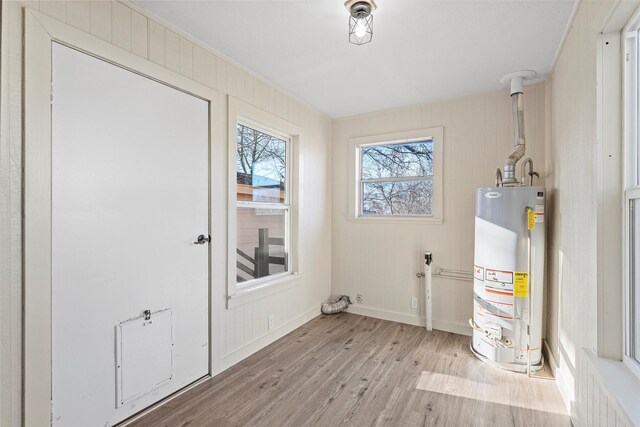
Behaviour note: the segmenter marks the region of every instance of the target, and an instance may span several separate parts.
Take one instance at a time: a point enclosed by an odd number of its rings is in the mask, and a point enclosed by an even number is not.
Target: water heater
[[[472,350],[479,358],[494,365],[514,371],[525,372],[541,368],[542,320],[545,244],[544,216],[546,191],[544,187],[524,186],[481,188],[477,190],[476,200],[474,267],[474,306]]]
[[[525,70],[510,74],[503,78],[503,84],[510,85],[514,136],[514,150],[505,160],[503,170],[497,169],[495,188],[478,188],[476,196],[474,269],[474,317],[469,321],[473,329],[471,348],[475,355],[484,361],[499,367],[515,371],[529,373],[542,367],[542,321],[545,243],[544,217],[545,209],[545,188],[533,186],[533,179],[539,175],[533,170],[533,159],[527,159],[522,162],[521,179],[516,179],[516,165],[525,156],[523,81],[535,77],[536,72]]]

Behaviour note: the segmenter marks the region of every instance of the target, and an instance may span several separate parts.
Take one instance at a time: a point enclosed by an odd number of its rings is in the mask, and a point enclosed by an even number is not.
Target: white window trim
[[[638,379],[640,379],[640,364],[637,360],[633,359],[629,356],[630,351],[629,347],[634,340],[628,327],[631,321],[631,314],[629,310],[629,303],[631,299],[630,290],[631,286],[631,268],[629,261],[632,255],[630,249],[630,240],[629,240],[631,228],[630,221],[630,214],[631,200],[640,199],[640,187],[625,190],[625,207],[624,212],[625,216],[624,225],[624,273],[625,282],[624,291],[624,322],[623,326],[624,340],[624,348],[622,360],[625,365],[633,372]]]
[[[640,390],[640,379],[631,373],[628,366],[618,360],[612,360],[607,358],[599,357],[590,349],[582,348],[582,351],[586,357],[587,363],[590,363],[593,369],[595,381],[602,385],[616,410],[622,412],[618,416],[624,415],[627,419],[626,423],[629,425],[640,425],[640,408],[637,404],[637,397]],[[578,423],[575,425],[581,425],[584,423]],[[583,418],[587,414],[582,414]]]
[[[588,348],[582,349],[596,374],[594,378],[606,391],[619,415],[628,418],[630,425],[640,424],[640,412],[636,408],[634,397],[640,393],[640,378],[625,358],[626,327],[625,316],[620,310],[626,308],[625,292],[627,276],[626,247],[627,242],[626,227],[627,215],[624,181],[629,170],[625,157],[625,140],[629,134],[630,124],[626,119],[627,100],[623,97],[629,84],[625,61],[627,26],[622,28],[632,15],[639,2],[620,2],[599,37],[597,47],[597,133],[598,143],[596,151],[597,227],[597,339],[595,352]]]
[[[228,100],[228,224],[227,236],[228,246],[227,259],[228,263],[227,274],[227,308],[230,309],[287,289],[300,284],[302,280],[302,260],[299,237],[299,220],[301,216],[300,190],[302,186],[300,137],[301,131],[300,127],[268,112],[259,109],[229,95]],[[287,222],[288,236],[286,243],[288,251],[289,271],[252,280],[240,285],[236,283],[237,214],[237,206],[256,207],[253,203],[237,203],[236,170],[237,122],[272,135],[281,137],[287,141],[287,159],[286,196],[285,205],[288,205],[289,218]],[[260,207],[281,209],[284,205],[279,204],[261,204]]]
[[[623,160],[623,131],[621,119],[623,115],[622,82],[623,62],[622,58],[623,44],[619,30],[599,35],[596,47],[597,53],[596,127],[597,133],[596,159],[597,237],[597,306],[596,354],[600,357],[621,360],[623,351],[623,337],[621,333],[613,334],[609,331],[620,331],[624,325],[621,310],[624,277],[622,263],[624,254],[622,241],[623,233],[623,194],[621,164]]]
[[[353,221],[374,222],[397,222],[408,223],[443,224],[443,153],[444,127],[434,127],[422,129],[353,138],[349,139],[349,194],[348,219]],[[407,215],[365,216],[361,214],[361,188],[360,155],[362,146],[390,144],[405,142],[411,142],[429,139],[433,141],[434,159],[433,165],[434,169],[432,196],[432,216]]]
[[[638,182],[638,174],[640,166],[638,162],[638,148],[640,144],[638,130],[639,123],[638,119],[640,96],[640,72],[637,68],[640,49],[640,13],[637,11],[622,32],[625,41],[624,58],[625,62],[624,67],[623,91],[624,113],[624,164],[623,183],[624,199],[623,222],[623,274],[624,278],[623,309],[624,314],[623,327],[623,345],[622,360],[624,365],[640,380],[640,363],[629,356],[632,343],[635,338],[631,336],[630,324],[632,320],[630,311],[631,287],[630,262],[631,258],[630,243],[630,200],[640,198],[640,186]],[[640,311],[640,306],[635,308]]]

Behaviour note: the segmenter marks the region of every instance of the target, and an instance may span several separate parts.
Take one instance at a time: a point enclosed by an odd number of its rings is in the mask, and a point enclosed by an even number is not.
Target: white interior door
[[[73,49],[53,43],[52,164],[52,408],[54,425],[111,425],[126,418],[175,391],[209,373],[209,326],[208,244],[194,244],[200,234],[208,236],[208,171],[209,107],[208,102]]]

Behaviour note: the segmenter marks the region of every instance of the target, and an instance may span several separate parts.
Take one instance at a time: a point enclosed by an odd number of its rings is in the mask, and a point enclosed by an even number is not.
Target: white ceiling
[[[378,8],[374,15],[374,35],[372,43],[360,46],[348,43],[348,14],[341,0],[257,0],[213,1],[139,0],[137,3],[331,117],[335,118],[497,89],[501,87],[499,80],[504,74],[523,69],[534,69],[544,78],[550,67],[573,8],[574,0],[437,1],[425,0],[377,0]]]

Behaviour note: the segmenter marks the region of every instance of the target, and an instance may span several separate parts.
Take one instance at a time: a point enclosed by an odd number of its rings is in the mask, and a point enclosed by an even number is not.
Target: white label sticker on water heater
[[[513,272],[488,269],[486,269],[486,273],[485,277],[487,281],[491,281],[496,282],[512,284],[513,282]]]
[[[535,222],[538,223],[544,223],[544,214],[545,216],[544,209],[544,205],[542,204],[536,204],[535,207]]]

